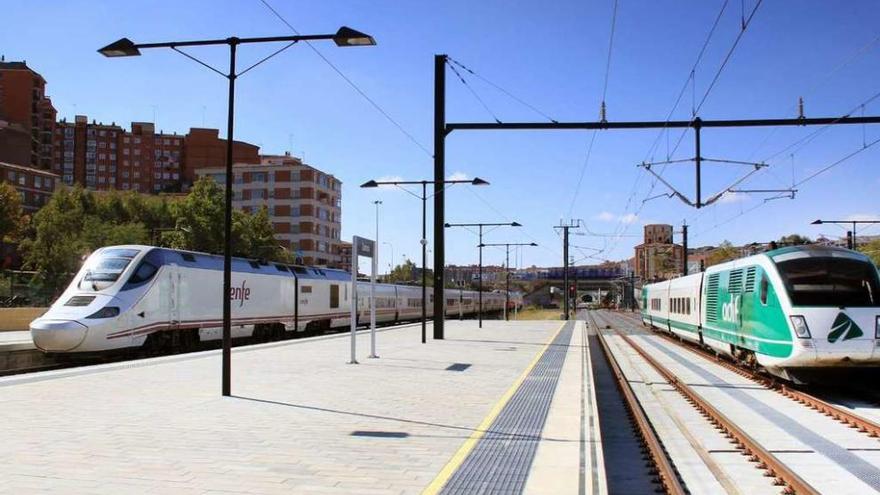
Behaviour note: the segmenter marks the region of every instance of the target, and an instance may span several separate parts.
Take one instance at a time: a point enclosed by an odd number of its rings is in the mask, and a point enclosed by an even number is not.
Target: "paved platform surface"
[[[446,472],[454,471],[456,456],[467,456],[467,446],[478,442],[485,427],[563,327],[562,322],[516,322],[485,321],[481,330],[475,321],[449,321],[446,340],[421,344],[418,324],[378,332],[378,359],[368,359],[368,331],[358,334],[359,365],[348,365],[349,339],[343,335],[233,348],[233,398],[220,397],[220,354],[216,351],[0,378],[0,435],[4,462],[0,463],[0,493],[317,493],[397,494],[422,492]],[[582,430],[586,417],[581,404],[592,403],[589,389],[585,398],[583,335],[577,322],[571,330],[572,341],[558,342],[567,356],[561,370],[559,393],[553,396],[544,431],[534,439],[538,442],[525,493],[601,492],[601,483],[589,469],[599,462],[589,456],[597,450],[583,442],[598,443],[598,431]]]

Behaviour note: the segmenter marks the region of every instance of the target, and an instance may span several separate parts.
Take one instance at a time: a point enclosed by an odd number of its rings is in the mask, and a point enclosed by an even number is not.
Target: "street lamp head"
[[[515,221],[510,224],[513,227],[520,227],[523,226],[519,223]]]
[[[345,26],[342,26],[337,32],[332,39],[339,47],[358,46],[373,46],[377,44],[374,38],[366,34]]]
[[[485,186],[489,185],[489,182],[482,179],[478,177],[475,177],[471,182],[472,185],[477,186]]]
[[[449,223],[444,223],[444,227],[446,228],[450,228],[451,226],[451,224]]]
[[[818,225],[823,224],[823,221],[819,219],[816,220],[810,223],[813,225]]]
[[[137,56],[141,55],[137,47],[132,41],[127,38],[123,38],[106,46],[98,50],[98,52],[106,57],[116,57]]]
[[[373,188],[378,187],[378,183],[374,180],[371,180],[366,182],[359,187],[364,188]]]
[[[531,242],[533,243],[528,244],[533,247],[537,247],[538,245],[537,243]]]

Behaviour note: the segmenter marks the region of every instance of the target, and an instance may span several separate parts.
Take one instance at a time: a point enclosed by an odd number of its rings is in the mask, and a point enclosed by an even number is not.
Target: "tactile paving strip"
[[[561,372],[571,338],[574,322],[569,321],[554,339],[472,451],[442,489],[442,494],[522,494]]]

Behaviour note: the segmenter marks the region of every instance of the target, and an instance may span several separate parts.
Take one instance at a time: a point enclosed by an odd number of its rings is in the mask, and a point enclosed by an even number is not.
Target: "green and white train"
[[[642,319],[646,325],[665,330],[751,364],[763,367],[772,374],[798,382],[806,372],[843,366],[880,366],[880,282],[877,269],[868,257],[858,252],[834,247],[798,246],[777,249],[710,267],[704,272],[644,286],[642,290]]]

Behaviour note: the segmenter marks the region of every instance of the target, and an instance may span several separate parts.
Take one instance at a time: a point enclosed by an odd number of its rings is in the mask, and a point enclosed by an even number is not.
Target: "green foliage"
[[[735,259],[740,255],[739,251],[729,241],[725,240],[714,250],[709,254],[706,260],[705,266],[711,266]]]
[[[403,264],[395,266],[387,278],[388,283],[408,283],[416,281],[416,266],[414,262],[408,259]]]
[[[127,244],[155,244],[182,249],[214,253],[223,253],[224,200],[223,191],[212,179],[198,180],[189,196],[181,200],[170,200],[164,197],[143,195],[133,192],[120,192],[94,193],[77,186],[71,189],[58,190],[47,204],[35,214],[27,237],[21,243],[26,268],[38,271],[38,282],[48,289],[55,291],[63,288],[72,274],[77,271],[83,259],[94,250],[103,246]],[[233,255],[284,261],[290,261],[289,254],[278,246],[266,208],[252,215],[239,211],[233,211]]]
[[[867,243],[857,246],[858,250],[863,253],[870,257],[876,266],[880,267],[880,239],[876,239]]]
[[[21,206],[21,197],[14,187],[8,183],[4,182],[0,182],[0,241],[7,240],[12,241],[16,239],[22,230],[26,222]]]
[[[777,243],[781,246],[794,245],[800,245],[811,244],[813,241],[809,237],[803,236],[796,234],[790,234],[792,235],[782,236]]]

